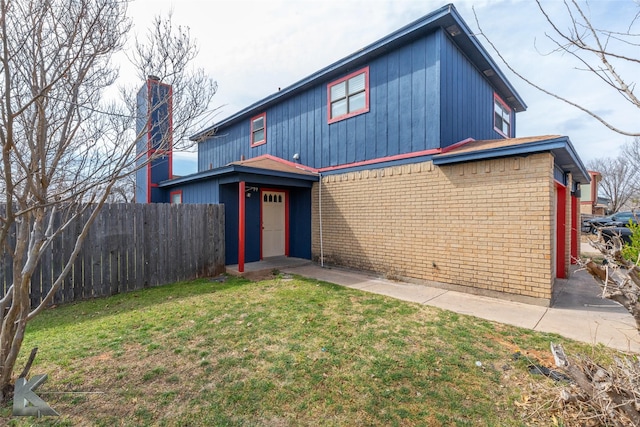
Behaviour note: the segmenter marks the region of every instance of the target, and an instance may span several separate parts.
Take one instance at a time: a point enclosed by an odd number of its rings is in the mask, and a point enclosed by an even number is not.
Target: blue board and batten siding
[[[171,191],[182,191],[182,203],[222,203],[220,200],[219,180],[215,179],[209,179],[209,180],[194,182],[172,188]],[[237,194],[235,197],[237,205]]]
[[[483,76],[482,71],[477,69],[460,50],[456,48],[451,39],[443,34],[442,39],[446,48],[442,49],[441,60],[441,108],[440,112],[441,130],[441,149],[468,138],[480,140],[500,139],[504,137],[494,129],[494,90]],[[511,137],[515,136],[515,113],[511,112]]]
[[[493,89],[480,70],[474,67],[441,29],[402,46],[395,48],[365,63],[354,65],[344,72],[268,107],[264,110],[255,110],[254,114],[266,113],[267,143],[256,147],[250,147],[250,117],[243,117],[218,130],[216,135],[199,144],[199,171],[216,168],[238,160],[268,154],[288,160],[298,153],[302,164],[320,169],[415,152],[445,147],[468,138],[491,139],[503,137],[493,129]],[[369,79],[370,97],[369,112],[330,124],[327,123],[327,83],[369,65]],[[512,127],[516,121],[512,113]]]

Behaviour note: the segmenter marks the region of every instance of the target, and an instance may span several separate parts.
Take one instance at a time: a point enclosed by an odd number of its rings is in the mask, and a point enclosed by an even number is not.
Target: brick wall
[[[487,294],[502,293],[504,297],[546,303],[552,296],[552,258],[554,197],[553,158],[548,152],[529,156],[488,160],[437,167],[430,162],[334,175],[322,177],[322,243],[325,263],[378,272],[388,277],[436,282],[476,293]],[[315,260],[320,258],[319,184],[315,184],[313,195],[312,253]]]

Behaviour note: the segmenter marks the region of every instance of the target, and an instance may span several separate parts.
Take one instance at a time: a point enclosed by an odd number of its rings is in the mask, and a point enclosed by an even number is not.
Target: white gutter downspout
[[[321,267],[324,267],[324,263],[323,242],[323,238],[322,215],[322,193],[321,189],[322,185],[322,175],[323,174],[319,173],[319,223],[320,245],[320,263]]]

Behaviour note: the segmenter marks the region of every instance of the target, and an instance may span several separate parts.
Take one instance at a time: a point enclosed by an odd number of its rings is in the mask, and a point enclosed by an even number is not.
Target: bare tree
[[[621,155],[627,158],[631,164],[631,165],[637,172],[639,176],[638,179],[640,181],[640,137],[635,137],[632,141],[625,144],[622,148]],[[638,188],[640,191],[640,182],[638,184]]]
[[[542,4],[540,0],[536,0],[538,7],[552,30],[544,35],[556,47],[551,53],[563,54],[574,59],[577,63],[576,70],[586,72],[596,77],[605,85],[609,87],[614,95],[640,109],[640,101],[635,93],[635,79],[638,74],[638,69],[627,75],[623,75],[622,71],[627,65],[636,66],[640,63],[640,56],[630,56],[627,51],[636,51],[640,45],[640,35],[632,30],[638,25],[640,14],[640,4],[638,4],[638,11],[635,15],[621,18],[626,20],[626,30],[616,31],[601,28],[591,20],[587,9],[576,0],[563,0],[566,17],[552,16]],[[619,134],[636,137],[640,136],[640,132],[618,127],[593,110],[547,89],[536,83],[514,68],[500,53],[498,49],[484,33],[476,16],[476,23],[479,29],[479,33],[495,51],[508,69],[528,84],[542,92],[577,108],[591,116],[608,128]],[[566,27],[562,23],[565,19],[569,23]]]
[[[122,51],[131,26],[126,14],[127,2],[116,0],[38,0],[22,1],[0,0],[0,142],[2,150],[0,193],[4,206],[0,207],[0,246],[11,260],[12,282],[0,302],[0,400],[7,398],[12,388],[12,375],[23,340],[27,323],[49,304],[69,273],[92,223],[118,182],[132,172],[135,159],[135,106],[131,97],[126,101],[105,103],[104,91],[114,85],[118,76],[113,55]],[[146,43],[138,43],[132,58],[137,65],[146,64],[143,73],[152,72],[174,87],[170,102],[180,115],[174,118],[175,141],[187,140],[181,135],[207,108],[217,86],[200,71],[190,71],[189,64],[198,52],[186,29],[172,27],[170,21],[158,18]],[[55,237],[80,215],[86,219],[76,239],[74,248],[57,275],[52,278],[52,287],[40,305],[32,306],[30,298],[32,276],[43,254]]]
[[[595,159],[588,163],[589,170],[600,171],[602,178],[599,185],[599,190],[603,196],[607,197],[610,201],[612,211],[616,212],[632,201],[638,192],[638,180],[639,172],[630,159],[626,155],[621,155],[615,158],[608,157]]]

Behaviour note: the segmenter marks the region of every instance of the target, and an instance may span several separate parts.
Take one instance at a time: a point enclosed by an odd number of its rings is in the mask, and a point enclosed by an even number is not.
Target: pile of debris
[[[612,425],[617,426],[640,426],[640,360],[635,356],[629,356],[622,358],[615,358],[612,364],[606,368],[596,363],[588,357],[580,356],[569,360],[561,346],[552,344],[551,349],[556,359],[556,365],[571,379],[560,388],[558,402],[563,413],[562,417],[566,426],[572,419],[577,425],[588,426]]]
[[[629,355],[613,359],[611,364],[605,367],[582,355],[569,358],[561,346],[552,344],[551,349],[554,356],[556,365],[571,380],[558,382],[559,390],[554,407],[549,409],[558,411],[564,425],[597,426],[640,426],[640,360],[637,355]],[[618,302],[634,317],[638,331],[640,332],[640,267],[624,258],[622,254],[623,243],[621,239],[615,237],[606,242],[600,236],[589,243],[603,255],[603,263],[596,263],[593,259],[578,260],[578,263],[592,275],[602,290],[602,297]]]

